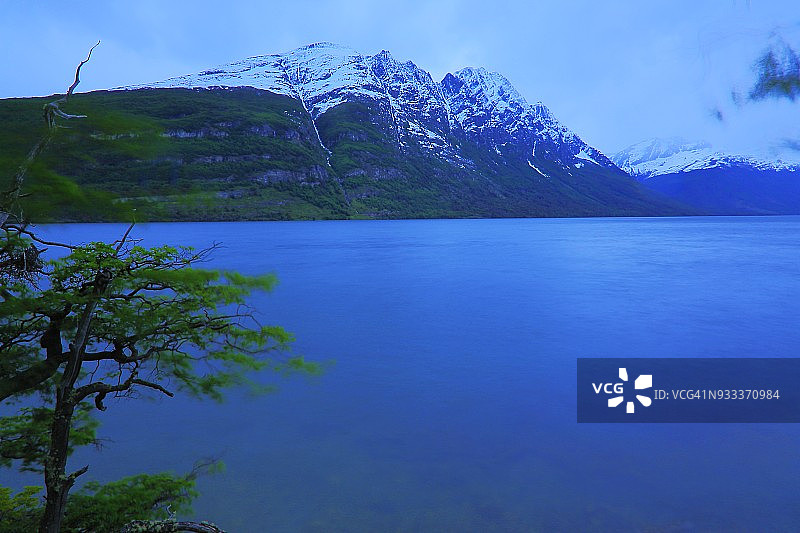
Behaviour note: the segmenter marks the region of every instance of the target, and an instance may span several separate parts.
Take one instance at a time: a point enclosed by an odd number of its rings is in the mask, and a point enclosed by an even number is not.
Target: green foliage
[[[196,395],[221,400],[224,387],[253,383],[248,373],[264,369],[315,372],[315,367],[296,358],[273,359],[268,354],[285,351],[294,337],[279,326],[258,324],[246,304],[251,291],[271,291],[278,281],[274,275],[247,276],[237,273],[196,268],[192,265],[203,260],[211,250],[197,251],[188,247],[162,246],[148,249],[136,244],[121,247],[106,243],[96,242],[74,248],[66,256],[46,262],[41,278],[47,283],[8,279],[4,286],[5,295],[0,302],[0,342],[4,347],[4,356],[0,361],[0,392],[13,390],[19,371],[36,366],[44,358],[43,340],[56,324],[60,338],[76,339],[83,311],[90,303],[95,309],[85,348],[93,380],[114,383],[142,375]],[[37,469],[47,444],[48,421],[53,417],[50,406],[22,408],[17,415],[0,419],[0,461],[20,460],[24,469]],[[92,404],[79,402],[73,421],[73,446],[93,442],[95,426],[89,416]],[[51,393],[60,376],[55,371],[46,379],[14,394]],[[7,242],[24,248],[29,243],[12,235]],[[100,277],[104,280],[101,294],[97,289]],[[60,355],[65,363],[69,352]]]
[[[50,430],[54,413],[51,407],[25,407],[20,409],[17,415],[0,418],[0,467],[11,467],[14,460],[19,461],[19,469],[23,471],[42,472],[50,442]],[[91,416],[92,406],[85,403],[79,405],[73,418],[68,453],[71,454],[77,446],[82,446],[96,442],[96,432],[99,422]]]
[[[70,496],[62,528],[66,532],[92,532],[99,533],[119,531],[125,524],[135,520],[163,520],[178,514],[191,513],[191,503],[198,494],[195,487],[197,478],[192,474],[185,476],[176,476],[170,473],[141,474],[104,484],[89,482]],[[0,533],[29,533],[37,529],[42,511],[41,487],[29,486],[15,494],[7,487],[0,487]]]
[[[177,477],[168,473],[150,475],[140,474],[102,485],[96,482],[88,482],[78,491],[71,495],[65,516],[64,527],[66,531],[119,531],[125,524],[134,520],[156,520],[170,518],[169,510],[177,514],[187,513],[191,511],[190,503],[198,494],[195,489],[195,479],[187,477]]]
[[[800,95],[800,57],[796,51],[785,42],[780,46],[774,46],[763,53],[754,66],[757,76],[757,82],[750,91],[749,96],[751,100],[761,100],[769,97],[778,98],[786,98],[793,101]]]
[[[41,505],[39,495],[42,487],[30,486],[25,487],[15,495],[11,489],[0,486],[0,533],[29,533],[36,530],[41,512]]]
[[[293,337],[278,326],[253,327],[248,316],[230,314],[227,306],[243,306],[252,290],[270,291],[277,282],[274,276],[253,276],[195,268],[189,265],[202,259],[206,254],[187,247],[177,248],[166,246],[149,249],[136,245],[119,254],[111,244],[96,242],[74,249],[68,256],[48,262],[50,288],[32,292],[20,291],[20,297],[0,303],[0,312],[12,318],[12,327],[27,317],[40,328],[45,328],[44,317],[67,306],[79,309],[95,299],[96,295],[84,289],[95,282],[98,272],[104,272],[111,278],[106,290],[108,295],[99,301],[91,332],[91,346],[99,347],[128,342],[135,338],[137,352],[152,351],[152,357],[141,362],[142,366],[158,363],[160,375],[192,393],[221,399],[221,388],[247,382],[246,371],[281,365],[262,356],[267,352],[286,349]],[[74,312],[64,319],[62,335],[67,338],[75,338],[79,315]],[[205,373],[195,364],[197,358],[216,364],[217,372]],[[120,375],[119,368],[111,368],[99,375],[112,380]],[[28,342],[29,356],[35,358],[42,349]]]
[[[116,202],[112,193],[91,187],[80,186],[73,180],[48,169],[41,163],[35,163],[29,171],[31,178],[26,184],[25,191],[26,196],[22,202],[25,214],[29,219],[46,221],[55,220],[72,220],[78,222],[84,222],[110,220],[129,220],[133,218],[132,205]]]

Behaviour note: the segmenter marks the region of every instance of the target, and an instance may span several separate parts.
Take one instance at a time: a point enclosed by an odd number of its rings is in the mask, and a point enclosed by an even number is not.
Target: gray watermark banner
[[[800,358],[578,358],[577,363],[577,422],[582,423],[644,423],[726,423],[743,422],[800,423]]]

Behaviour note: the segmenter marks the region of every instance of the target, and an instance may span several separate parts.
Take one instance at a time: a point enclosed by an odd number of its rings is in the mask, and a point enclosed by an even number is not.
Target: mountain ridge
[[[504,76],[481,67],[466,67],[437,80],[411,61],[398,61],[386,49],[370,56],[332,43],[316,43],[284,53],[251,57],[199,72],[152,83],[74,95],[69,104],[88,119],[76,122],[53,146],[60,156],[47,158],[32,186],[52,192],[54,179],[64,188],[69,182],[112,195],[152,220],[219,220],[337,218],[648,216],[690,214],[696,211],[646,189],[562,123],[542,102],[529,103]],[[9,169],[23,159],[35,135],[41,103],[36,99],[0,100],[0,120],[15,153],[0,159]],[[87,220],[91,216],[64,204],[53,218]]]
[[[614,166],[611,160],[556,119],[550,110],[541,102],[530,104],[503,75],[479,67],[467,67],[446,75],[437,83],[429,73],[410,61],[398,62],[387,49],[368,56],[349,47],[329,42],[320,42],[307,45],[288,52],[257,56],[221,65],[198,73],[175,77],[157,82],[120,87],[125,90],[156,88],[219,88],[248,86],[294,97],[300,100],[315,120],[330,109],[351,99],[367,98],[386,103],[398,133],[398,142],[401,148],[408,137],[436,149],[448,149],[441,126],[445,124],[451,129],[460,129],[468,135],[491,127],[499,134],[499,125],[512,137],[524,129],[533,129],[536,134],[531,147],[531,156],[536,157],[537,146],[545,154],[575,163],[585,164],[589,162],[610,168]],[[501,152],[504,145],[498,140],[489,147]]]
[[[794,172],[800,169],[800,160],[785,160],[765,154],[756,155],[731,153],[714,149],[711,144],[703,141],[688,141],[681,138],[654,138],[634,144],[613,155],[611,159],[620,168],[635,177],[645,179],[653,176],[711,168],[738,166],[747,166],[762,170],[783,170]]]
[[[750,155],[728,153],[714,149],[709,143],[688,141],[678,138],[654,139],[634,144],[611,157],[615,163],[649,189],[710,214],[729,215],[755,215],[800,214],[800,163],[790,159],[776,158],[770,154]]]

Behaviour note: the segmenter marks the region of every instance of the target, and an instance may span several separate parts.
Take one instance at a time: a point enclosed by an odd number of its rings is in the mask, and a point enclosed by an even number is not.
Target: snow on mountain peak
[[[487,107],[502,112],[510,105],[522,109],[529,107],[527,102],[506,78],[498,73],[488,71],[482,67],[466,67],[456,72],[455,76],[468,86],[471,96],[482,99],[483,104]]]
[[[445,140],[451,131],[460,130],[473,136],[492,131],[487,144],[497,152],[510,141],[528,146],[530,157],[547,157],[575,162],[590,162],[603,166],[614,166],[605,156],[585,143],[557,120],[541,102],[530,104],[504,76],[481,67],[466,67],[436,83],[426,71],[409,61],[398,63],[386,49],[372,56],[362,54],[348,47],[328,42],[318,42],[285,53],[256,56],[193,74],[126,88],[200,88],[248,86],[298,98],[314,119],[341,103],[352,101],[375,101],[389,113],[400,147],[407,145],[410,139],[425,147],[448,153],[455,149]]]
[[[681,138],[674,137],[672,138],[657,138],[640,142],[631,146],[614,156],[614,161],[622,168],[634,167],[643,163],[657,159],[664,158],[668,158],[680,152],[691,151],[700,151],[711,148],[709,144],[701,142],[691,142]]]
[[[319,41],[321,42],[312,43],[299,47],[298,50],[305,49],[333,48],[336,49],[345,49],[350,50],[349,47],[335,43],[327,41]]]
[[[467,67],[445,77],[441,83],[442,89],[448,100],[453,114],[466,133],[475,136],[489,136],[492,140],[491,147],[500,154],[509,143],[515,146],[526,145],[529,151],[525,156],[546,158],[572,164],[579,168],[588,163],[613,168],[614,164],[599,151],[589,146],[574,133],[556,119],[549,109],[540,102],[531,105],[504,76],[481,67]]]
[[[702,169],[738,166],[747,166],[764,170],[789,170],[794,171],[800,168],[796,162],[780,160],[764,155],[731,154],[715,150],[707,142],[693,142],[678,138],[661,139],[657,138],[637,143],[614,155],[613,160],[619,167],[633,176],[646,178],[658,175],[686,172]]]

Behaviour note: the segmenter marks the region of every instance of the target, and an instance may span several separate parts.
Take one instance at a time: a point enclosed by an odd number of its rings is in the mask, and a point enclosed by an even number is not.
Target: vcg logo
[[[615,395],[608,399],[608,407],[613,408],[618,406],[625,401],[624,394],[624,382],[628,381],[627,368],[619,368],[619,379],[623,382],[611,383],[592,383],[595,394]],[[652,388],[652,375],[639,375],[634,382],[634,388],[636,391]],[[635,397],[640,404],[646,407],[651,405],[652,401],[650,397],[644,395],[636,394]],[[632,399],[626,402],[626,413],[630,414],[635,412],[635,404]]]

